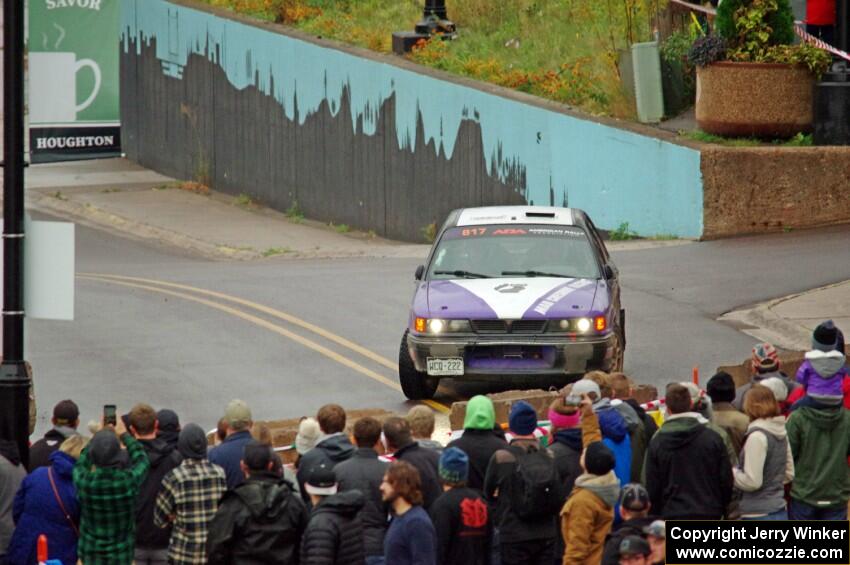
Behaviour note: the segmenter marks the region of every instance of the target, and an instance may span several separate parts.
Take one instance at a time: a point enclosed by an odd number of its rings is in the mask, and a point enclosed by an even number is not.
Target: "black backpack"
[[[524,520],[533,520],[554,516],[559,512],[563,497],[563,487],[556,466],[554,458],[546,450],[531,446],[528,451],[514,454],[518,460],[510,477],[510,507],[518,517]]]

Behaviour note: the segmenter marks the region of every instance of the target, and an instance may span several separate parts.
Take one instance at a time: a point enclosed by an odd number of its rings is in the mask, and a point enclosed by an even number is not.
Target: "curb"
[[[791,351],[805,351],[809,349],[811,344],[811,331],[803,326],[780,316],[774,312],[773,308],[781,304],[805,295],[848,284],[846,280],[769,301],[747,308],[726,313],[719,317],[717,321],[733,326],[740,331],[757,339],[769,342],[779,348]]]
[[[71,218],[80,224],[99,229],[105,228],[119,235],[127,236],[142,240],[147,240],[193,252],[210,259],[221,260],[252,260],[262,258],[262,254],[253,250],[236,249],[225,246],[219,246],[176,232],[129,219],[100,209],[88,204],[83,204],[50,196],[43,196],[29,199],[29,208],[36,211]]]

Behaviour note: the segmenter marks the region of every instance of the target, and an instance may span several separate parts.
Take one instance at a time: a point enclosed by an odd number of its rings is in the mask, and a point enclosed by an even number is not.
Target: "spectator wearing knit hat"
[[[712,403],[712,422],[721,428],[728,434],[734,453],[740,453],[749,423],[749,419],[732,404],[736,394],[734,379],[727,372],[719,372],[708,381],[706,391]]]
[[[573,395],[561,395],[551,403],[548,413],[548,417],[551,427],[551,436],[549,442],[549,450],[553,453],[558,471],[563,482],[565,498],[572,491],[575,480],[582,472],[580,461],[582,450],[582,433],[580,425],[581,421],[579,407],[580,397]]]
[[[775,378],[770,378],[761,380],[759,384],[766,387],[771,390],[780,408],[781,414],[786,417],[789,415],[790,405],[787,401],[788,395],[788,390],[786,385],[781,379]]]
[[[589,397],[582,400],[582,427],[584,448],[580,462],[583,472],[575,481],[575,487],[560,512],[560,526],[566,548],[562,560],[565,565],[595,565],[601,562],[605,539],[614,520],[614,508],[618,501],[620,490],[620,484],[614,472],[615,462],[615,455],[606,444],[601,441],[597,414],[592,411]]]
[[[537,426],[537,413],[527,402],[519,401],[512,405],[509,417],[509,429],[513,436],[509,446],[494,453],[488,466],[484,484],[484,495],[494,510],[493,525],[499,532],[500,553],[502,565],[525,564],[551,564],[554,558],[557,534],[556,519],[560,497],[561,480],[557,473],[552,453],[542,448],[534,432]],[[536,513],[529,513],[518,505],[520,487],[516,485],[519,473],[515,473],[521,460],[526,467],[532,456],[539,463],[545,462],[540,455],[551,458],[551,476],[555,482],[550,485],[552,494],[546,502],[555,502],[552,508],[538,507]]]
[[[603,395],[601,388],[597,382],[585,378],[576,382],[572,385],[571,394],[580,396],[586,393],[592,402],[593,413],[597,414],[602,435],[602,441],[611,449],[615,456],[615,474],[622,485],[632,481],[632,462],[633,458],[631,436],[637,433],[642,433],[642,430],[630,429],[628,423],[619,410],[611,404],[611,400]]]
[[[846,360],[844,354],[837,348],[839,332],[831,319],[818,325],[813,332],[812,341],[812,350],[805,354],[805,360],[797,372],[796,379],[805,391],[805,396],[792,405],[791,411],[803,406],[824,407],[841,405],[844,398],[844,379],[849,376],[845,364]]]
[[[786,385],[789,395],[800,386],[792,379],[791,379],[780,370],[780,364],[778,353],[773,345],[766,343],[761,343],[753,347],[752,351],[752,355],[750,363],[752,376],[750,382],[738,388],[736,392],[736,396],[733,402],[734,407],[739,411],[743,411],[743,404],[744,396],[749,389],[753,384],[765,379],[773,377],[780,378]]]
[[[226,437],[222,443],[209,451],[209,462],[224,469],[226,476],[227,488],[231,490],[242,484],[245,478],[240,465],[244,446],[252,441],[251,430],[253,423],[251,411],[246,402],[234,398],[226,407],[224,419],[227,426]]]
[[[496,431],[495,411],[492,401],[485,396],[477,395],[471,398],[467,404],[462,436],[448,444],[448,447],[457,447],[466,453],[469,458],[469,475],[467,483],[469,487],[479,491],[483,489],[485,475],[490,459],[495,452],[507,446],[504,435]]]
[[[120,417],[114,429],[110,426],[96,433],[86,448],[81,452],[73,471],[73,479],[81,509],[79,530],[78,557],[84,563],[107,563],[119,565],[129,565],[133,560],[135,538],[136,500],[141,485],[149,469],[149,460],[141,444],[127,431]],[[122,452],[121,443],[126,447],[126,452]]]
[[[457,448],[448,448],[442,453],[439,464],[439,472],[444,492],[433,504],[430,513],[437,537],[437,563],[444,565],[489,565],[492,528],[488,506],[481,493],[467,486],[469,459],[463,451]]]
[[[183,427],[178,438],[178,450],[183,459],[182,463],[170,471],[164,478],[157,499],[153,522],[160,527],[173,526],[169,545],[168,560],[170,564],[197,564],[206,563],[206,544],[209,525],[217,511],[220,502],[226,490],[225,470],[207,460],[207,441],[205,433],[198,425],[190,423]]]
[[[656,517],[650,515],[651,504],[649,498],[649,494],[643,486],[638,483],[631,483],[623,487],[620,496],[620,509],[623,519],[622,523],[614,527],[606,539],[601,565],[616,565],[620,562],[619,551],[620,545],[625,538],[631,536],[642,537],[645,528],[655,521]]]
[[[644,470],[646,484],[654,512],[666,519],[719,519],[724,517],[732,497],[733,485],[732,466],[727,449],[719,435],[701,422],[701,416],[692,410],[693,405],[690,392],[683,385],[673,384],[667,387],[665,396],[668,415],[664,423],[651,441]]]
[[[30,449],[28,471],[32,472],[36,468],[50,465],[50,455],[57,450],[64,440],[73,435],[77,434],[77,428],[79,424],[79,410],[76,404],[71,400],[63,400],[56,404],[53,410],[52,422],[53,428],[46,433],[44,437],[33,444]]]

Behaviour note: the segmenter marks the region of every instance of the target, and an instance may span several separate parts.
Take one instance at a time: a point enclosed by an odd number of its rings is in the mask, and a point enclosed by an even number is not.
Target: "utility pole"
[[[30,380],[24,359],[24,302],[23,298],[24,198],[24,0],[3,0],[3,119],[4,123],[3,172],[3,271],[2,346],[3,360],[0,366],[0,439],[16,441],[22,459],[27,465],[29,457],[28,441],[29,431],[29,392]]]

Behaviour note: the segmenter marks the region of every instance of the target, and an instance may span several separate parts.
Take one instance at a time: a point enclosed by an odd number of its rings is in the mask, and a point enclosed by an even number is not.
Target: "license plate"
[[[464,373],[464,362],[463,358],[427,358],[427,374],[433,376],[462,376]]]

